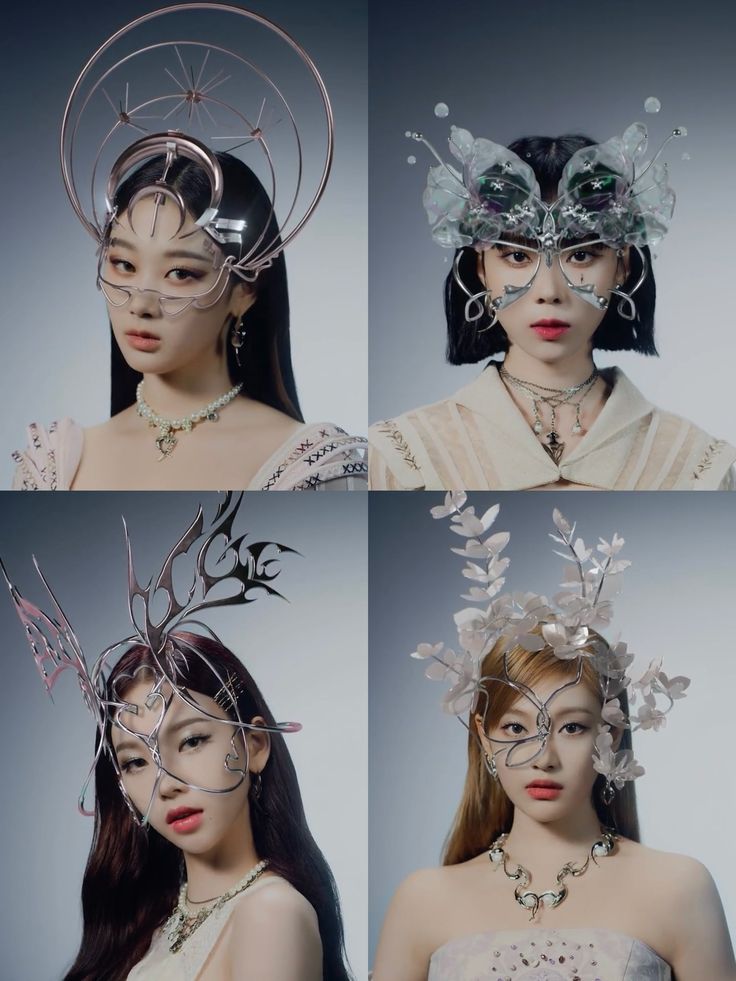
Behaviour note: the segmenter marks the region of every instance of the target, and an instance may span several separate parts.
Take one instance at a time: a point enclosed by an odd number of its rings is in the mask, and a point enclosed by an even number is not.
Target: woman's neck
[[[232,385],[224,359],[216,365],[212,365],[208,370],[201,367],[180,369],[166,374],[143,374],[143,397],[148,404],[157,414],[167,418],[179,418],[198,411],[230,390]]]
[[[516,346],[512,345],[505,357],[503,364],[508,372],[525,381],[551,388],[564,389],[577,385],[589,378],[595,367],[590,351],[581,351],[559,361],[549,362],[542,361],[529,355]]]
[[[260,860],[255,848],[248,813],[244,810],[241,817],[233,823],[225,836],[212,851],[201,854],[184,853],[187,884],[187,898],[194,904],[221,896],[236,885]]]
[[[601,824],[592,804],[561,821],[543,823],[528,816],[517,808],[514,813],[513,823],[505,847],[512,861],[533,867],[552,868],[561,866],[565,861],[581,859],[600,835]]]

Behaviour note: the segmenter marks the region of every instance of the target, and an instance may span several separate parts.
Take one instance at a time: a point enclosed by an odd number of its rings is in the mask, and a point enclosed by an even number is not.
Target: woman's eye
[[[180,751],[184,749],[195,749],[210,740],[210,735],[195,735],[187,738],[182,741],[179,747]]]
[[[502,730],[512,735],[522,735],[525,731],[524,726],[517,722],[511,722],[502,726]]]
[[[561,731],[566,733],[570,735],[575,735],[587,731],[588,727],[580,723],[575,722],[571,722],[564,725]]]
[[[146,766],[146,761],[141,758],[134,758],[124,762],[121,766],[121,770],[125,773],[129,773],[141,769]]]
[[[109,261],[111,266],[118,272],[129,273],[135,272],[135,267],[127,260],[119,258],[110,258]]]
[[[202,272],[181,268],[174,268],[166,275],[176,282],[181,282],[196,281],[202,278]]]
[[[515,251],[503,253],[503,258],[515,265],[521,265],[531,261],[531,257],[527,252]]]

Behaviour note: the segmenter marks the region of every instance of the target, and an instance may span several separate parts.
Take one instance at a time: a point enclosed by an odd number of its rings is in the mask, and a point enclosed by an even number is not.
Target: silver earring
[[[484,751],[484,760],[486,768],[489,774],[494,781],[498,781],[498,773],[494,758]]]
[[[241,319],[240,323],[235,322],[232,327],[230,340],[231,344],[235,351],[236,359],[238,366],[241,367],[240,352],[245,342],[246,334],[246,328],[244,319]]]
[[[604,805],[609,806],[612,804],[615,796],[615,786],[611,783],[606,783],[601,791],[601,799]]]

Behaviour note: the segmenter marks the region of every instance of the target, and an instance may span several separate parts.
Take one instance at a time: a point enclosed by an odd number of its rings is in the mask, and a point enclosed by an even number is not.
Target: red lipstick
[[[545,318],[534,322],[531,327],[542,339],[552,341],[559,339],[570,327],[569,323],[552,318]]]
[[[203,812],[199,809],[187,807],[178,807],[169,811],[166,816],[166,823],[179,833],[187,834],[197,830],[201,825],[203,818]]]
[[[537,800],[557,800],[564,787],[555,781],[545,780],[535,780],[528,784],[525,789],[530,797]]]

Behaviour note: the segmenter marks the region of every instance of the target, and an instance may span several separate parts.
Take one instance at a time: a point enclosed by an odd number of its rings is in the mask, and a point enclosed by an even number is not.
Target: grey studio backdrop
[[[607,638],[625,640],[643,671],[651,659],[663,657],[666,674],[692,677],[688,697],[677,703],[663,731],[634,733],[634,752],[647,771],[636,783],[643,842],[653,848],[695,856],[709,868],[719,888],[730,924],[736,916],[736,865],[731,839],[736,795],[731,777],[735,685],[733,608],[736,589],[732,542],[736,541],[736,514],[727,495],[712,495],[707,502],[691,493],[650,495],[623,492],[591,494],[476,494],[469,497],[478,515],[498,500],[502,509],[493,529],[512,532],[505,554],[512,558],[504,589],[554,594],[562,580],[563,560],[554,554],[552,511],[557,506],[568,519],[578,521],[578,533],[589,546],[617,532],[627,540],[621,556],[630,559]],[[389,900],[401,880],[415,869],[439,865],[441,848],[461,795],[467,760],[467,732],[455,718],[442,712],[440,702],[447,685],[424,678],[425,664],[409,657],[419,642],[442,642],[458,650],[452,614],[466,604],[460,597],[469,582],[461,576],[463,560],[449,551],[462,540],[450,531],[448,520],[432,520],[428,508],[443,501],[444,495],[371,494],[370,515],[370,933],[372,953]]]
[[[248,666],[277,719],[301,721],[304,730],[285,737],[296,766],[310,827],[334,872],[342,900],[349,957],[357,977],[365,976],[367,965],[367,507],[360,495],[246,495],[236,525],[252,541],[273,540],[297,549],[302,555],[284,555],[277,587],[289,601],[264,595],[246,607],[208,611],[204,618]],[[16,615],[3,585],[0,601],[0,629],[4,654],[3,684],[0,692],[1,784],[3,790],[1,976],[6,981],[55,981],[70,964],[81,937],[80,888],[94,821],[77,813],[76,800],[93,751],[94,725],[69,670],[56,682],[53,704],[45,693]],[[109,644],[131,633],[126,608],[126,577],[121,514],[128,522],[140,581],[146,581],[195,514],[200,500],[213,516],[217,494],[91,494],[25,495],[4,493],[0,513],[0,555],[23,594],[48,610],[47,602],[30,560],[34,553],[80,639],[89,663]]]
[[[371,82],[370,111],[370,420],[374,422],[447,396],[479,374],[480,366],[453,367],[444,363],[445,329],[442,296],[453,253],[432,243],[421,199],[429,166],[435,163],[423,146],[404,137],[406,130],[421,130],[446,160],[450,123],[470,130],[473,135],[505,144],[523,135],[583,133],[603,142],[639,119],[650,128],[650,147],[656,147],[676,124],[687,127],[688,138],[669,144],[667,156],[677,204],[670,232],[655,252],[654,268],[657,286],[656,338],[661,357],[649,358],[626,352],[597,353],[598,366],[620,365],[653,403],[688,418],[716,436],[736,444],[736,417],[726,393],[731,389],[736,340],[729,286],[734,272],[728,220],[736,145],[732,106],[736,80],[732,43],[736,27],[736,6],[715,0],[701,2],[623,0],[614,6],[577,0],[530,0],[522,5],[483,0],[466,0],[454,7],[445,3],[399,4],[378,0],[371,3],[370,34]],[[642,103],[653,94],[663,104],[659,114],[646,114]],[[435,118],[434,106],[441,101],[449,106],[448,118]]]
[[[0,372],[3,411],[0,426],[0,486],[9,486],[12,470],[10,451],[25,445],[25,426],[33,420],[45,425],[67,415],[86,427],[109,417],[109,328],[104,299],[95,287],[96,265],[95,244],[72,211],[62,182],[58,154],[59,131],[67,96],[84,63],[104,40],[133,18],[169,4],[155,0],[129,0],[125,4],[107,5],[88,0],[72,0],[61,8],[48,2],[33,5],[11,4],[3,13],[3,66],[18,94],[4,104],[0,182],[4,188],[3,221],[7,238],[3,254],[3,354]],[[315,0],[306,5],[298,0],[254,0],[244,5],[276,22],[304,46],[321,72],[332,101],[335,118],[335,152],[332,173],[319,208],[285,252],[290,287],[292,352],[298,391],[307,421],[330,420],[353,432],[364,432],[367,424],[367,6],[365,0]],[[312,99],[317,116],[305,116],[301,136],[309,163],[310,150],[323,160],[324,115]],[[98,103],[106,121],[113,115],[101,95]]]

